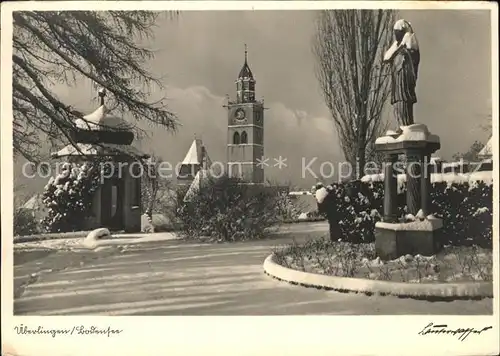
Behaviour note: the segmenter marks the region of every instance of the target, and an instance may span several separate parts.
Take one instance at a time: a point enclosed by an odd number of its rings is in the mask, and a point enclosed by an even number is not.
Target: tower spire
[[[244,63],[239,73],[238,78],[236,81],[237,87],[237,98],[236,102],[239,103],[255,102],[255,80],[253,76],[252,72],[248,64],[248,52],[246,42],[244,45],[245,52],[244,50]]]

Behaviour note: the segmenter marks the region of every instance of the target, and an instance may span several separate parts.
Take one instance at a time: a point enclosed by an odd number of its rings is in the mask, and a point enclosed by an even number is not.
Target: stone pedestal
[[[430,160],[431,162],[431,153],[425,151],[422,157],[422,164],[421,169],[422,175],[420,183],[421,184],[420,189],[420,207],[425,216],[430,215],[430,198],[431,176],[432,172],[431,165]]]
[[[440,148],[439,137],[430,133],[425,125],[419,124],[415,124],[408,126],[403,126],[399,132],[388,131],[387,135],[376,140],[376,150],[385,154],[384,181],[384,211],[383,222],[377,223],[375,231],[376,253],[381,259],[393,259],[405,254],[412,254],[431,255],[437,252],[441,245],[439,236],[442,226],[442,220],[430,217],[419,221],[404,223],[397,223],[396,209],[397,179],[394,173],[394,165],[399,155],[404,155],[406,159],[406,184],[407,188],[406,201],[408,213],[416,215],[421,211],[420,215],[427,217],[429,213],[430,172],[428,168],[431,154]]]
[[[442,246],[442,238],[441,234],[442,228],[442,223],[441,219],[424,219],[426,220],[407,223],[392,223],[380,222],[376,224],[375,231],[375,244],[376,254],[383,260],[392,260],[404,255],[409,254],[413,255],[420,254],[424,256],[430,256],[439,251]]]
[[[398,158],[397,154],[389,153],[385,155],[384,170],[384,213],[383,217],[384,221],[389,222],[397,222],[397,212],[395,203],[397,199],[397,173],[394,168]]]
[[[406,203],[407,207],[410,214],[416,215],[420,209],[421,205],[421,172],[422,156],[419,150],[408,150],[406,153],[406,160],[407,164],[406,171],[406,188],[407,186]]]

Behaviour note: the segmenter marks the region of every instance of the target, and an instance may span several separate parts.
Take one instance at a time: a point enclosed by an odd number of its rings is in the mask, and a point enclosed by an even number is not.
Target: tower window
[[[260,144],[262,144],[262,136],[261,131],[257,130],[255,132],[255,143]]]
[[[235,132],[233,136],[233,144],[240,144],[240,136],[238,132]]]
[[[260,111],[256,111],[255,115],[256,123],[259,124],[260,124],[261,120],[261,115]]]
[[[248,143],[248,139],[247,134],[244,130],[241,135],[241,144],[246,144]]]

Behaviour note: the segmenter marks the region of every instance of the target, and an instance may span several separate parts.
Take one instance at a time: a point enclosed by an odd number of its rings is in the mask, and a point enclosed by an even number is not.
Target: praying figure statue
[[[416,36],[409,22],[403,19],[399,19],[394,26],[394,34],[395,40],[391,46],[385,53],[383,62],[391,64],[392,76],[392,83],[391,103],[394,108],[395,115],[399,125],[406,126],[410,125],[414,123],[413,106],[417,101],[416,93],[415,89],[418,75],[418,68],[420,60],[420,55],[418,43]]]

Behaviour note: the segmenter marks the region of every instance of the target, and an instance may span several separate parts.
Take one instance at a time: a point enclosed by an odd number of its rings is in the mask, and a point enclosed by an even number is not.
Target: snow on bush
[[[219,178],[209,177],[207,182],[188,201],[184,201],[183,196],[185,189],[179,192],[177,200],[177,217],[181,223],[182,234],[189,238],[208,238],[217,241],[233,241],[255,239],[264,237],[266,229],[273,226],[282,221],[282,210],[289,205],[289,197],[278,188],[273,186],[265,187],[243,184],[239,179],[223,176]]]
[[[335,240],[355,242],[370,242],[374,240],[374,227],[376,222],[380,221],[381,217],[380,213],[382,210],[383,194],[379,194],[376,198],[368,185],[357,182],[345,184],[336,183],[329,186],[328,193],[323,199],[318,201],[319,212],[326,215],[329,221],[331,238]]]
[[[479,180],[460,180],[454,183],[451,179],[445,180],[434,180],[431,185],[430,195],[431,199],[431,217],[443,219],[443,234],[446,240],[444,244],[460,245],[465,244],[470,245],[475,244],[485,247],[491,247],[492,241],[492,186],[490,181],[481,176]],[[374,240],[374,231],[376,222],[380,221],[383,213],[384,182],[370,176],[362,180],[345,184],[333,184],[332,188],[318,205],[320,212],[326,214],[330,223],[331,239],[354,242],[369,242]],[[422,220],[423,215],[420,211],[416,216],[407,213],[406,198],[406,182],[400,178],[400,185],[395,203],[399,220],[405,222]]]
[[[43,203],[48,207],[48,216],[41,220],[42,225],[47,232],[65,232],[83,230],[85,220],[91,213],[92,200],[96,189],[100,186],[101,170],[102,165],[98,162],[86,162],[82,164],[70,163],[68,162],[64,164],[60,173],[54,177],[51,177],[44,189],[43,198]]]
[[[297,203],[297,196],[290,196],[287,191],[282,191],[277,193],[278,194],[277,205],[276,207],[278,216],[279,216],[285,221],[293,221],[298,220],[302,212],[300,208],[300,204]]]

